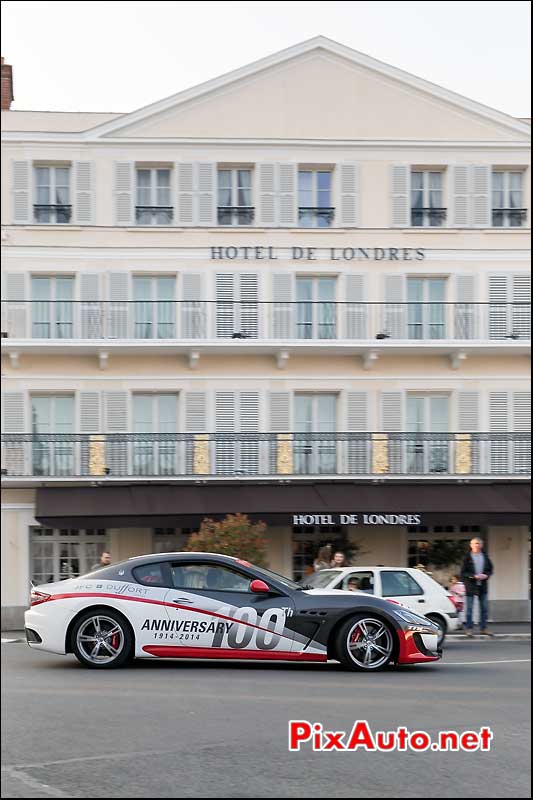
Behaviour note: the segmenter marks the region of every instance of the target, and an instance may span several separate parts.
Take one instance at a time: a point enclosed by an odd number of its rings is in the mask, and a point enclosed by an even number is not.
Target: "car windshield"
[[[288,588],[292,590],[297,590],[302,588],[299,584],[286,577],[268,569],[262,567],[258,567],[254,565],[253,570],[259,574],[262,574],[266,580],[270,579],[274,579]]]
[[[329,585],[332,580],[340,574],[340,570],[321,570],[311,575],[305,576],[300,580],[300,587],[319,588],[323,588]]]

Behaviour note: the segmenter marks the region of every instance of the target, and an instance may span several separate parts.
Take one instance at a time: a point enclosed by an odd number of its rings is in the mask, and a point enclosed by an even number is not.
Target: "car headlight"
[[[407,610],[402,608],[395,609],[396,614],[401,617],[404,621],[408,623],[409,629],[418,632],[434,632],[438,633],[438,627],[430,620]]]

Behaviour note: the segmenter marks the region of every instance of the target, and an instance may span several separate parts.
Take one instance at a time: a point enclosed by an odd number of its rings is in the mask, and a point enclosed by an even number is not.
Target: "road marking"
[[[483,661],[461,662],[443,662],[443,666],[460,665],[479,665],[492,664],[515,663],[530,663],[532,659],[514,659],[510,660],[495,660]]]
[[[41,792],[41,796],[47,796],[49,795],[58,798],[69,798],[72,796],[59,789],[48,784],[43,783],[26,774],[19,766],[16,767],[10,767],[2,768],[2,771],[13,778],[17,779],[31,788],[40,792]]]

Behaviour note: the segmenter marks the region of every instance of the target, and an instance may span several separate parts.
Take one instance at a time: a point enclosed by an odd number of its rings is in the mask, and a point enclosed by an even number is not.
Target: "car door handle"
[[[424,603],[425,601],[425,599],[420,599],[419,598],[418,603]]]

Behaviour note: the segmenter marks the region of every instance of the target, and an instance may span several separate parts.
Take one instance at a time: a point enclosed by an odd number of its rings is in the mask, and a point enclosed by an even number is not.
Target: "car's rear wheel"
[[[440,649],[443,645],[446,637],[447,629],[446,624],[443,618],[438,615],[434,614],[428,614],[427,617],[429,620],[439,627],[438,646]]]
[[[394,658],[395,644],[395,635],[389,627],[381,618],[368,613],[362,613],[349,618],[340,629],[337,635],[336,646],[336,652],[341,663],[351,670],[372,672],[383,668]]]
[[[80,662],[86,666],[100,669],[120,667],[130,660],[133,654],[134,642],[133,635],[130,627],[122,615],[109,609],[92,609],[81,615],[74,626],[72,633],[72,650]]]

